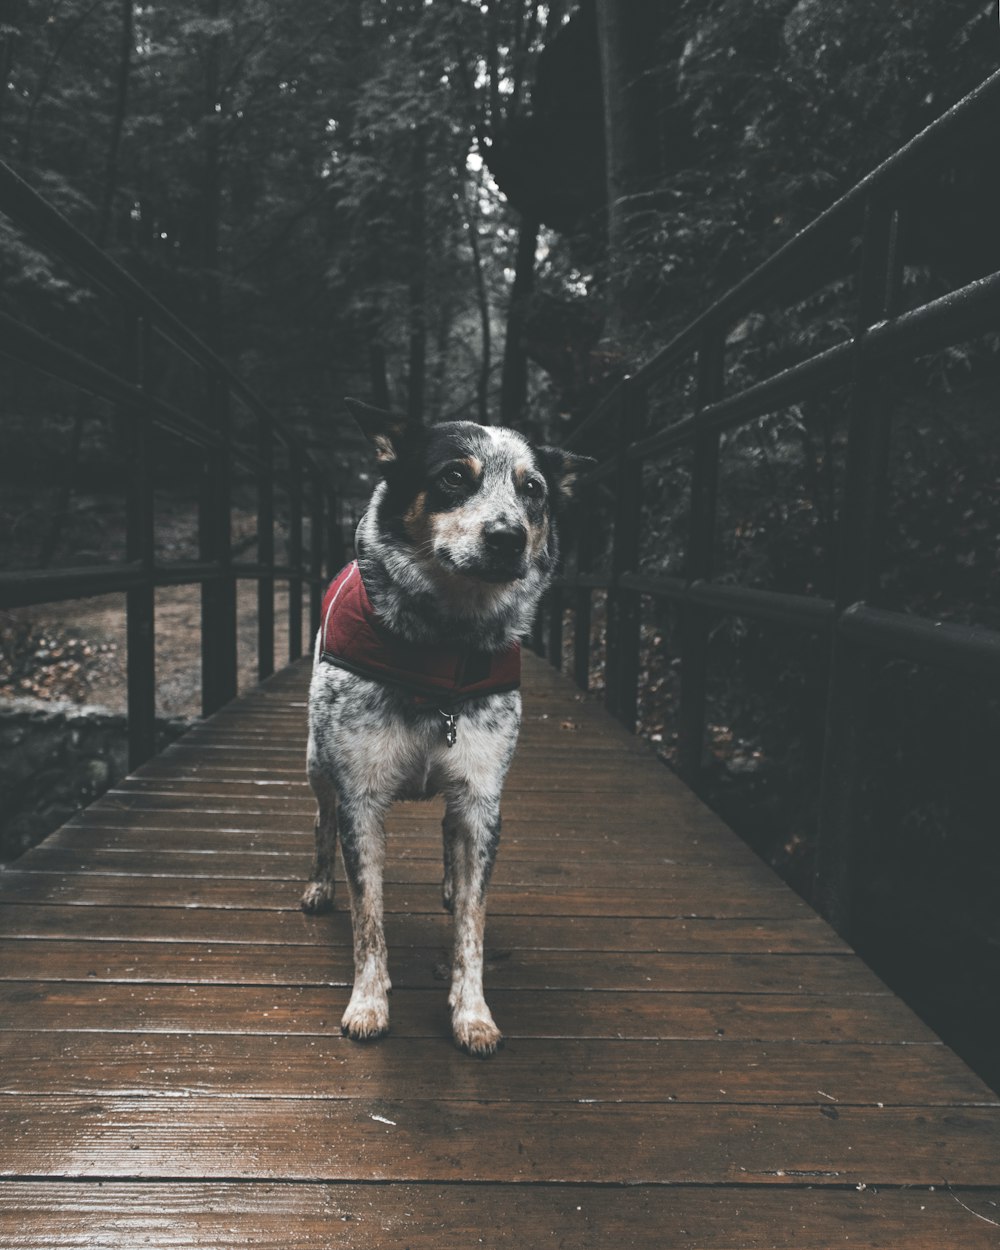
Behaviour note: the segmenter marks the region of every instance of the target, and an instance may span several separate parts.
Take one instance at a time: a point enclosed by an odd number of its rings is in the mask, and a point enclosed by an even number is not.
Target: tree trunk
[[[653,141],[659,122],[650,86],[655,69],[660,17],[657,6],[636,5],[627,0],[597,0],[596,9],[601,65],[606,161],[607,231],[607,315],[603,341],[611,347],[622,344],[637,311],[637,283],[631,271],[636,199],[655,177],[656,149]]]
[[[369,364],[372,405],[385,411],[391,408],[390,390],[388,382],[387,361],[385,349],[378,337],[379,327],[372,327],[369,347]]]
[[[221,346],[221,281],[219,247],[221,195],[220,160],[220,130],[221,112],[220,91],[221,35],[213,34],[210,39],[206,66],[204,122],[205,126],[204,178],[201,215],[202,255],[205,341],[217,352]],[[220,16],[220,0],[212,0],[209,9],[211,19],[218,20]]]
[[[527,402],[527,356],[524,325],[527,302],[533,290],[535,273],[535,256],[539,226],[538,219],[523,216],[520,229],[514,279],[508,310],[504,356],[501,383],[500,414],[501,424],[508,425],[516,423],[522,415]]]
[[[426,377],[426,186],[427,136],[422,129],[414,133],[412,197],[410,234],[411,275],[409,285],[409,353],[408,420],[414,424],[422,424],[424,413]]]
[[[132,49],[134,42],[134,15],[133,0],[122,0],[121,38],[117,82],[116,103],[109,144],[106,168],[104,190],[96,240],[98,246],[104,248],[107,243],[118,180],[119,158],[123,128],[127,110],[128,94]]]
[[[470,198],[466,200],[466,224],[472,255],[481,327],[481,357],[477,388],[477,420],[484,425],[489,424],[488,399],[489,380],[492,367],[491,358],[491,314],[482,260],[478,230],[479,220],[477,201],[478,187],[477,183],[472,186]]]

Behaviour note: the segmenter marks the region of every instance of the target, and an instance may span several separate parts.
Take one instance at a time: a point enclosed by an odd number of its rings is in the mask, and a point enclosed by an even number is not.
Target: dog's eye
[[[464,471],[456,465],[447,469],[441,474],[440,481],[445,485],[451,487],[460,487],[464,485],[466,481],[466,476]]]
[[[524,483],[523,488],[524,494],[530,498],[541,498],[544,492],[543,484],[537,479],[528,478]]]

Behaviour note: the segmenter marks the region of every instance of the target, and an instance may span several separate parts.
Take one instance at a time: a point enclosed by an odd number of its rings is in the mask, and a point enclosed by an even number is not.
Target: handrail
[[[39,244],[43,244],[62,259],[78,268],[92,281],[117,298],[136,315],[148,317],[158,330],[197,363],[226,379],[230,388],[253,413],[267,422],[275,437],[286,446],[290,446],[290,437],[259,397],[225,364],[199,336],[110,256],[79,231],[64,215],[37,192],[7,164],[0,160],[0,210]]]
[[[815,901],[842,933],[850,932],[862,762],[855,729],[866,717],[864,672],[872,654],[882,653],[994,679],[1000,674],[1000,630],[944,623],[879,606],[878,540],[887,490],[888,413],[872,400],[874,384],[889,365],[1000,327],[1000,273],[991,273],[911,310],[900,312],[899,218],[914,176],[963,142],[988,147],[1000,118],[999,71],[897,151],[672,338],[668,344],[611,391],[566,440],[570,445],[598,452],[595,437],[612,433],[613,450],[580,480],[616,483],[610,568],[592,568],[585,524],[574,570],[556,581],[547,606],[548,622],[536,630],[554,664],[562,665],[563,609],[572,609],[576,681],[587,687],[592,591],[598,585],[607,593],[605,696],[609,708],[634,732],[638,702],[641,595],[672,602],[681,610],[679,771],[697,789],[702,779],[709,631],[716,616],[738,615],[805,631],[826,642],[830,665],[823,757]],[[835,599],[721,583],[712,574],[721,432],[817,395],[837,383],[850,393],[846,474],[839,516]],[[845,259],[854,236],[863,236],[857,260],[857,324],[853,336],[776,372],[723,394],[728,333],[737,322],[765,300],[806,297],[832,278],[828,254],[839,241]],[[683,577],[652,576],[639,570],[644,464],[693,450],[688,540]],[[645,429],[649,392],[671,366],[696,373],[694,410],[660,429]]]
[[[307,449],[207,344],[118,263],[87,238],[10,167],[0,161],[0,210],[32,243],[71,265],[92,286],[112,298],[124,324],[121,368],[100,365],[6,313],[0,312],[0,353],[114,404],[128,418],[130,470],[127,485],[126,551],[120,563],[79,568],[50,568],[0,573],[0,607],[22,606],[116,592],[126,595],[129,764],[134,768],[155,754],[155,588],[172,585],[201,585],[202,710],[207,715],[237,694],[236,580],[249,579],[258,582],[258,676],[262,679],[274,671],[275,581],[287,581],[288,660],[302,655],[302,592],[310,587],[310,627],[316,632],[323,585],[343,557],[337,498]],[[199,492],[199,559],[166,563],[155,560],[151,434],[154,427],[200,448],[208,465]],[[181,352],[199,372],[203,399],[197,412],[182,411],[153,395],[149,375],[155,334]],[[238,463],[255,474],[257,489],[257,561],[234,563],[231,544],[232,464]],[[276,563],[274,537],[275,491],[279,486],[289,494],[289,560]],[[243,446],[233,437],[231,405],[235,399],[256,421],[254,446]],[[275,446],[283,448],[288,467],[275,469]],[[311,519],[308,550],[303,549],[303,515]]]

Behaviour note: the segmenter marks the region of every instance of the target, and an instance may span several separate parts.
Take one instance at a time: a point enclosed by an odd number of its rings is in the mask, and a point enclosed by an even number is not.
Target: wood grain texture
[[[390,1037],[366,1047],[341,1038],[338,1023],[349,993],[351,936],[343,886],[333,914],[307,918],[297,906],[311,851],[313,804],[303,771],[306,665],[282,672],[190,733],[0,876],[0,1174],[0,1245],[5,1247],[302,1246],[447,1250],[478,1245],[803,1250],[842,1246],[938,1250],[1000,1245],[1000,1101],[644,747],[532,657],[526,656],[525,725],[504,801],[504,832],[487,927],[487,996],[508,1043],[488,1065],[466,1058],[450,1044],[446,1003],[450,920],[440,911],[440,803],[400,804],[390,816],[386,900],[393,996]]]
[[[827,1250],[848,1245],[853,1250],[996,1250],[1000,1189],[939,1191],[879,1189],[648,1187],[607,1188],[450,1184],[300,1185],[285,1183],[177,1183],[152,1185],[136,1183],[9,1182],[8,1208],[0,1210],[0,1242],[11,1250],[95,1250],[133,1250],[140,1245],[220,1250],[239,1245],[261,1250],[320,1247],[324,1250],[381,1250],[388,1246],[422,1250],[481,1246],[514,1250],[569,1246],[577,1250],[706,1250]]]

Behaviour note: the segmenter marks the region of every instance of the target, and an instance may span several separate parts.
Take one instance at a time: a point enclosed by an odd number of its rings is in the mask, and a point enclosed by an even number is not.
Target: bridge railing
[[[115,364],[108,368],[10,314],[0,311],[0,353],[112,406],[125,433],[128,470],[124,558],[112,564],[0,572],[0,607],[7,608],[123,592],[126,599],[129,764],[133,768],[155,754],[156,677],[154,592],[158,586],[201,585],[201,680],[203,713],[208,715],[237,694],[236,580],[253,579],[257,584],[257,672],[261,680],[275,670],[275,583],[287,585],[288,661],[302,656],[303,588],[309,587],[311,629],[317,629],[325,576],[343,558],[338,501],[327,478],[299,440],[194,332],[6,165],[0,162],[0,210],[29,244],[64,263],[112,305],[119,341]],[[156,556],[154,436],[164,432],[190,447],[198,487],[198,559],[163,561]],[[234,559],[232,536],[234,471],[247,473],[256,486],[256,558],[251,564]],[[167,352],[180,352],[195,375],[194,400],[175,406],[155,394],[155,362]],[[284,492],[288,518],[286,560],[276,560],[275,527],[278,492]],[[303,517],[309,517],[308,549],[304,543]]]
[[[702,779],[710,628],[721,615],[741,616],[809,632],[825,641],[829,663],[820,805],[816,899],[821,909],[842,932],[849,929],[859,796],[864,770],[860,730],[864,720],[866,665],[875,653],[994,679],[1000,676],[1000,631],[934,620],[880,607],[880,534],[887,495],[889,408],[875,398],[875,387],[890,367],[1000,327],[1000,272],[992,273],[937,298],[900,312],[900,239],[905,215],[928,173],[945,166],[956,150],[981,150],[983,161],[995,161],[995,130],[1000,121],[1000,74],[996,74],[893,155],[676,336],[666,347],[615,388],[574,432],[568,444],[602,456],[585,481],[611,483],[614,497],[610,558],[597,568],[584,524],[576,560],[554,586],[535,640],[557,666],[563,663],[563,613],[572,613],[575,681],[587,687],[593,591],[606,592],[605,698],[610,709],[634,732],[640,674],[640,597],[676,604],[680,614],[679,771],[697,790]],[[765,415],[829,392],[835,385],[848,388],[846,469],[839,505],[834,598],[785,593],[716,580],[713,576],[721,436]],[[752,312],[818,291],[854,264],[856,319],[853,335],[781,371],[727,391],[727,357],[732,329]],[[688,527],[682,577],[652,576],[640,571],[644,518],[643,467],[690,456]],[[651,389],[673,384],[672,403],[655,405],[674,416],[650,428]]]

